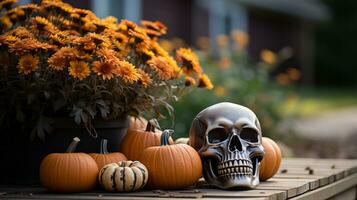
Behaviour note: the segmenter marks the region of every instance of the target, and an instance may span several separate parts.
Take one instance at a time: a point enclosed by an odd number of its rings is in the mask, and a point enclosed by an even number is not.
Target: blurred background
[[[168,35],[159,42],[168,50],[173,51],[181,46],[192,47],[199,55],[202,66],[211,78],[215,86],[211,91],[196,90],[184,96],[175,105],[175,123],[176,137],[187,137],[192,120],[199,111],[217,102],[228,101],[244,105],[255,111],[262,124],[263,135],[271,137],[279,142],[285,156],[357,158],[357,60],[355,55],[357,43],[357,1],[351,0],[340,1],[336,0],[194,0],[92,0],[84,1],[68,0],[72,5],[93,10],[100,17],[113,16],[139,22],[143,19],[163,22],[168,28]],[[172,127],[172,117],[161,121],[163,128]],[[21,3],[27,3],[31,0],[22,0]]]

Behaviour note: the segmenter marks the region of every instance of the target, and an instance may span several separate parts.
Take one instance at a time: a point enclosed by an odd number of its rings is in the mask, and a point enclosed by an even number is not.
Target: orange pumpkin
[[[188,186],[192,185],[198,181],[202,174],[202,165],[200,157],[196,150],[190,146],[186,144],[169,144],[170,130],[167,130],[162,133],[161,140],[161,146],[150,147],[144,150],[142,154],[140,159],[142,163],[146,166],[149,172],[149,178],[147,186],[154,189],[177,189],[184,188]]]
[[[145,130],[135,129],[128,129],[127,135],[125,137],[121,145],[121,149],[120,151],[130,160],[139,160],[142,153],[145,148],[153,146],[159,146],[160,144],[160,137],[162,132],[159,130],[155,130],[154,120],[150,120],[147,124],[146,128]],[[173,143],[173,141],[170,137],[170,143]],[[158,126],[157,124],[156,127]]]
[[[89,154],[96,162],[98,166],[99,169],[102,169],[102,167],[108,164],[112,163],[116,163],[120,161],[126,161],[127,159],[125,155],[119,152],[117,152],[109,153],[107,149],[107,139],[102,139],[101,142],[100,153],[93,153]]]
[[[278,145],[271,139],[266,137],[262,137],[262,144],[264,148],[265,154],[260,166],[260,172],[259,176],[261,181],[267,180],[268,179],[274,176],[278,170],[280,166],[282,155],[281,156],[281,151]]]
[[[93,189],[96,185],[97,181],[98,167],[95,161],[88,154],[82,153],[73,153],[76,147],[79,142],[79,138],[74,138],[72,142],[69,146],[66,153],[53,153],[48,155],[42,160],[40,168],[40,179],[43,186],[48,189],[55,192],[67,193],[72,192],[82,192],[87,191]]]
[[[146,125],[148,122],[145,118],[141,117],[130,117],[130,129],[141,130],[145,130],[146,126]]]

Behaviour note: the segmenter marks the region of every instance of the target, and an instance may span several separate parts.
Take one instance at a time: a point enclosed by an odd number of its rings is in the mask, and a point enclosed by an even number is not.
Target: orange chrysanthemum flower
[[[160,80],[167,80],[171,79],[174,75],[174,71],[172,66],[170,64],[165,57],[164,57],[158,56],[160,57],[155,57],[146,62],[151,68],[155,70]]]
[[[18,1],[16,0],[4,0],[0,2],[0,10],[5,9],[3,8],[7,9],[10,9],[12,5],[16,3]]]
[[[9,35],[14,36],[20,39],[30,38],[34,38],[33,32],[32,34],[27,28],[23,27],[20,26],[16,28],[10,31],[9,31],[3,35],[11,36]]]
[[[144,42],[139,43],[136,47],[136,50],[137,52],[147,56],[147,57],[151,58],[155,56],[155,54],[151,49],[150,51],[150,46],[146,43]]]
[[[109,80],[113,78],[117,71],[117,67],[114,63],[110,62],[106,62],[96,61],[92,63],[92,69],[97,75],[102,77],[103,80]]]
[[[91,51],[95,49],[96,47],[96,45],[94,41],[89,37],[85,36],[86,37],[78,37],[74,39],[73,43],[76,44],[77,44],[83,47],[83,49],[87,51]]]
[[[148,74],[144,71],[141,69],[137,69],[138,73],[139,71],[140,76],[140,80],[141,84],[145,87],[149,86],[152,82],[152,80],[149,75],[150,74]]]
[[[37,25],[37,29],[40,30],[45,30],[49,32],[54,33],[57,31],[59,31],[57,27],[53,25],[50,21],[43,17],[37,16],[33,18],[32,19],[33,23]]]
[[[158,37],[163,35],[167,33],[167,27],[165,25],[158,21],[153,22],[153,21],[142,20],[141,23],[146,29],[145,30],[148,36],[153,37]]]
[[[16,42],[9,44],[9,51],[11,52],[15,52],[20,55],[24,54],[24,53],[29,51],[46,50],[55,50],[56,48],[56,46],[46,43],[44,43],[32,38],[27,38],[25,39],[16,41]]]
[[[67,63],[67,62],[66,58],[62,57],[57,54],[58,55],[54,55],[49,58],[48,59],[49,67],[54,70],[57,71],[61,71],[66,67]]]
[[[127,31],[131,29],[134,29],[138,26],[135,23],[128,20],[121,20],[121,21],[118,26],[118,29],[122,31]]]
[[[185,78],[185,86],[192,86],[196,84],[196,81],[193,77],[187,76]]]
[[[107,62],[116,64],[119,60],[116,56],[115,53],[116,52],[112,50],[107,48],[102,48],[98,50],[97,53],[99,56],[100,57]]]
[[[28,55],[21,56],[19,60],[18,67],[19,73],[27,75],[39,68],[39,57],[37,56],[33,56],[28,54]]]
[[[18,41],[19,40],[20,40],[18,37],[10,35],[1,35],[0,38],[0,44],[4,44],[9,45],[14,43]]]
[[[7,16],[2,16],[4,17],[0,17],[0,29],[4,30],[7,29],[11,28],[13,24],[12,23],[9,17]]]
[[[197,56],[195,55],[191,49],[181,48],[176,51],[176,59],[180,62],[182,63],[183,70],[185,74],[189,75],[193,73],[196,73],[201,74],[202,72],[202,70],[199,64],[199,60]]]
[[[69,73],[72,77],[77,78],[80,80],[82,80],[88,76],[89,76],[90,72],[90,70],[87,63],[83,61],[72,61],[70,62]]]
[[[132,84],[140,79],[140,74],[135,68],[135,66],[130,63],[126,61],[119,61],[119,66],[117,70],[117,75],[121,77],[124,82],[127,83]]]
[[[206,74],[202,74],[199,76],[199,80],[198,87],[205,88],[209,90],[213,89],[214,86],[213,85],[211,81]]]

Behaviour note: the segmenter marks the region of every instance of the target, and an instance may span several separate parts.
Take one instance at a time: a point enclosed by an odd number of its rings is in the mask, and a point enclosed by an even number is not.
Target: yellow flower
[[[222,35],[218,35],[216,38],[216,40],[218,47],[223,48],[228,46],[229,42],[229,37],[226,35],[220,34]]]
[[[135,69],[135,66],[130,63],[126,61],[119,61],[119,66],[117,71],[117,75],[121,77],[124,82],[127,83],[131,84],[139,80],[141,76],[140,77],[140,73]]]
[[[267,49],[265,49],[261,52],[260,56],[261,60],[268,64],[272,64],[271,65],[276,63],[277,61],[277,55],[273,52]]]
[[[0,18],[0,29],[5,30],[5,29],[9,29],[13,25],[9,17],[5,16],[4,16]]]
[[[145,87],[149,86],[152,82],[152,80],[148,74],[144,71],[141,69],[137,69],[137,71],[138,71],[140,75],[140,79],[139,79],[142,85]]]
[[[172,66],[170,64],[165,58],[165,57],[160,56],[158,57],[154,57],[150,59],[147,63],[150,67],[156,71],[157,75],[160,80],[167,80],[171,79],[174,75],[174,71]]]
[[[233,30],[231,34],[236,46],[235,45],[236,50],[241,50],[246,48],[249,42],[249,38],[248,34],[242,31],[238,30]]]
[[[299,80],[301,76],[301,74],[299,70],[295,68],[289,68],[287,71],[288,74],[291,79],[295,81]]]
[[[221,86],[217,86],[219,87],[216,87],[214,91],[216,96],[221,97],[223,97],[227,95],[227,92],[225,88]]]
[[[276,77],[276,81],[281,85],[285,85],[283,86],[288,85],[292,82],[291,81],[288,75],[284,73],[280,73],[282,74],[278,74]]]
[[[213,85],[211,81],[208,77],[207,75],[203,74],[202,73],[199,77],[199,81],[198,86],[199,87],[205,88],[209,90],[213,89],[214,86]]]
[[[18,67],[19,73],[25,74],[25,75],[29,74],[37,69],[38,69],[39,65],[39,58],[38,56],[34,56],[27,54],[28,55],[21,56],[19,60]]]
[[[193,53],[194,52],[190,49],[181,48],[176,51],[176,59],[180,62],[182,63],[183,70],[185,74],[190,75],[193,73],[197,73],[198,74],[202,73],[202,69],[201,69],[197,55]]]
[[[87,63],[83,61],[72,61],[70,62],[69,73],[72,77],[77,78],[80,80],[82,80],[88,76],[89,76],[90,72],[90,70]]]
[[[96,61],[92,63],[92,69],[97,75],[102,77],[103,80],[109,80],[113,78],[117,71],[117,66],[113,64],[115,63],[110,62],[106,62]]]

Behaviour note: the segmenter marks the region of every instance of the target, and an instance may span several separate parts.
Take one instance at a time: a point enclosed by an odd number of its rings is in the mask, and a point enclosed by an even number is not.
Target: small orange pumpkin
[[[73,153],[80,140],[76,137],[69,146],[66,153],[53,153],[48,155],[42,160],[40,168],[40,179],[43,186],[48,189],[55,192],[67,193],[74,192],[82,192],[87,191],[93,189],[96,185],[97,181],[98,167],[95,161],[88,154],[82,153]]]
[[[130,129],[141,130],[145,130],[146,126],[148,122],[145,118],[141,117],[130,117]]]
[[[157,123],[155,126],[155,120],[150,120],[147,124],[146,128],[145,130],[135,129],[128,129],[127,135],[125,137],[121,145],[121,149],[120,151],[130,160],[139,160],[140,162],[140,156],[145,148],[153,146],[159,146],[160,144],[160,137],[162,132],[160,130],[156,130],[155,127],[158,127]],[[170,137],[170,143],[173,143],[173,141]]]
[[[154,189],[178,189],[187,187],[196,183],[202,174],[202,163],[199,154],[190,146],[186,144],[174,144],[170,145],[169,140],[172,130],[166,130],[162,133],[161,140],[161,146],[150,147],[144,150],[142,154],[140,159],[142,163],[146,166],[149,172],[149,178],[147,186]]]
[[[97,164],[99,169],[102,169],[102,167],[108,164],[112,163],[116,163],[120,161],[126,161],[127,159],[125,155],[119,152],[117,152],[109,153],[107,149],[107,139],[102,139],[101,142],[100,151],[99,155],[98,153],[90,153],[89,155],[95,160]]]
[[[262,137],[262,144],[264,148],[265,154],[263,159],[260,165],[260,172],[259,176],[261,181],[267,180],[268,179],[274,176],[278,170],[280,166],[282,155],[281,156],[281,151],[278,145],[271,139],[266,137]]]

